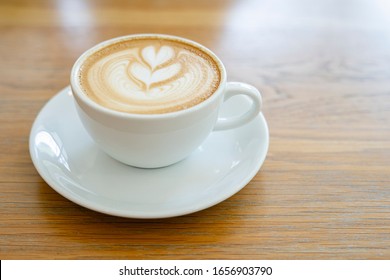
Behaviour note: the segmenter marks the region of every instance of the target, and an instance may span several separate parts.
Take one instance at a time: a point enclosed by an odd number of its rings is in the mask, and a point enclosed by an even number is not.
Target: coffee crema
[[[221,71],[217,62],[207,53],[194,45],[178,40],[156,36],[154,37],[134,37],[121,40],[108,45],[89,55],[82,64],[79,71],[79,80],[82,90],[88,97],[104,107],[118,111],[139,114],[158,114],[179,111],[197,105],[211,96],[219,86],[221,79]]]

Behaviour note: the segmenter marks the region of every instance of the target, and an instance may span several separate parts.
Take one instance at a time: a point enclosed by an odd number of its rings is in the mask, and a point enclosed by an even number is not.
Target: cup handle
[[[224,97],[224,102],[234,96],[243,94],[249,97],[252,101],[251,107],[246,112],[241,115],[227,118],[223,118],[219,117],[215,126],[213,130],[216,131],[231,129],[243,125],[247,123],[253,119],[260,113],[262,105],[262,98],[260,92],[254,87],[250,85],[244,83],[236,82],[227,82],[226,89]]]

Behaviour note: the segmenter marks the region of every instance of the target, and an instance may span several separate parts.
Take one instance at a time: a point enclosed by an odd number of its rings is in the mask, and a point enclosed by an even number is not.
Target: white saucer
[[[50,100],[39,113],[32,127],[29,144],[32,161],[42,178],[56,191],[73,202],[96,211],[116,216],[136,218],[161,218],[177,216],[192,213],[212,206],[228,198],[240,190],[256,175],[265,159],[269,143],[269,134],[266,122],[262,114],[246,125],[234,130],[212,133],[202,145],[187,159],[168,167],[157,169],[141,169],[128,166],[114,160],[98,149],[82,126],[75,111],[73,97],[69,88],[65,88]],[[239,96],[226,103],[222,109],[222,115],[226,116],[242,112],[250,102],[243,96]]]

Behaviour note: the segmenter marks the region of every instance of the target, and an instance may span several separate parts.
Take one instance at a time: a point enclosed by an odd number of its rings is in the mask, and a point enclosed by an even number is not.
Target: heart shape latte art
[[[86,61],[81,69],[81,85],[88,96],[103,106],[120,111],[145,114],[170,112],[184,109],[195,105],[206,99],[215,91],[219,84],[220,78],[218,67],[213,59],[199,49],[194,46],[173,40],[158,39],[151,39],[122,41],[106,47],[93,55]]]
[[[178,75],[182,69],[180,61],[175,61],[175,54],[173,49],[168,46],[162,46],[157,49],[153,46],[147,46],[141,50],[141,54],[140,55],[141,61],[134,61],[129,64],[128,72],[129,78],[133,80],[146,92],[155,85],[161,85],[165,83],[170,82],[179,77]]]

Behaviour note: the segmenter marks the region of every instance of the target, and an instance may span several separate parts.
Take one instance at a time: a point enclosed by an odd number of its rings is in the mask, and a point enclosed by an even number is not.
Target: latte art
[[[212,95],[218,87],[220,82],[220,72],[217,64],[213,58],[195,46],[179,41],[157,37],[155,38],[139,38],[122,41],[107,46],[90,55],[81,66],[79,74],[80,78],[80,85],[86,95],[101,105],[114,110],[140,114],[154,114],[178,111],[198,104]]]

